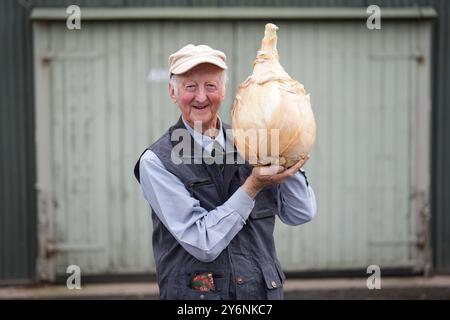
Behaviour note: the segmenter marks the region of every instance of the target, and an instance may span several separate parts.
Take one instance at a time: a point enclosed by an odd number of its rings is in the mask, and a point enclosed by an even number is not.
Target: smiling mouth
[[[209,105],[208,103],[207,105],[201,106],[191,106],[194,108],[200,110],[202,110],[208,107]]]

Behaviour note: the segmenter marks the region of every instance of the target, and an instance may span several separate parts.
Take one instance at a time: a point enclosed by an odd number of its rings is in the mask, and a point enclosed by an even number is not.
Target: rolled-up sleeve
[[[158,157],[148,149],[140,159],[140,178],[141,186],[144,196],[160,220],[185,250],[199,260],[205,262],[212,262],[225,249],[237,233],[241,230],[254,206],[254,201],[241,187],[222,205],[210,211],[201,207],[199,201],[191,196],[181,180],[166,169]]]
[[[279,217],[282,222],[289,225],[299,225],[311,221],[317,212],[316,198],[313,190],[307,180],[305,172],[299,172],[286,180],[278,186],[278,207]]]

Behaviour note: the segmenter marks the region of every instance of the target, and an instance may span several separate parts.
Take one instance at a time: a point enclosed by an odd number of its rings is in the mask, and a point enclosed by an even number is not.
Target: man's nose
[[[205,89],[200,87],[197,91],[196,94],[195,98],[196,100],[197,101],[201,103],[201,102],[205,102],[207,98],[207,97]]]

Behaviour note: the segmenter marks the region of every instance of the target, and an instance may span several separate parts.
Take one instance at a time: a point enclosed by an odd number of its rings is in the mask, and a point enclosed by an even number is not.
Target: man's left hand
[[[253,168],[252,173],[245,182],[243,186],[245,191],[253,198],[255,197],[257,193],[267,186],[277,185],[285,180],[290,177],[296,174],[303,165],[309,160],[310,156],[308,155],[303,157],[296,163],[286,170],[283,166],[274,165],[258,167]]]

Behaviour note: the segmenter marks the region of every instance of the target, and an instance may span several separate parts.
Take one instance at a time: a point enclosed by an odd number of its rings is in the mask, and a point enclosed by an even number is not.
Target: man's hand
[[[264,187],[269,186],[276,185],[282,182],[297,173],[300,168],[307,162],[310,157],[308,154],[307,156],[303,157],[296,163],[291,167],[288,170],[281,166],[275,165],[256,167],[253,168],[252,173],[246,180],[243,185],[244,190],[248,193],[251,198],[255,198],[256,196]]]

